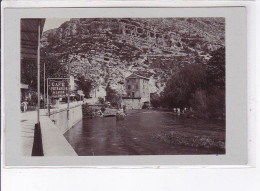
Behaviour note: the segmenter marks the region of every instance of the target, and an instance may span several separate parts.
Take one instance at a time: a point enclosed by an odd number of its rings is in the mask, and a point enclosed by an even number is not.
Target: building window
[[[132,93],[132,97],[134,97],[135,93],[133,91]]]
[[[136,84],[136,89],[138,89],[138,84]]]
[[[128,85],[128,89],[131,89],[131,85]]]

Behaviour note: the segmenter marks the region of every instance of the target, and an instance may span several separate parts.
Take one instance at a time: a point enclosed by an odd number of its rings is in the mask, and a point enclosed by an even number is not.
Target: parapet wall
[[[53,109],[51,112],[50,117],[46,115],[47,116],[41,116],[40,119],[41,129],[42,141],[43,155],[46,156],[77,156],[77,154],[69,143],[63,135],[63,134],[79,121],[82,120],[82,103],[72,103],[70,106],[69,112],[69,116],[67,115],[68,111],[66,107],[68,106],[64,105],[61,105],[59,109]]]
[[[123,104],[126,108],[127,109],[142,109],[142,105],[143,105],[141,101],[141,99],[127,98],[123,98],[122,101],[122,106]]]
[[[59,129],[62,134],[63,134],[68,130],[74,125],[81,120],[82,120],[82,106],[80,103],[79,105],[75,105],[70,107],[69,112],[69,116],[67,108],[56,110],[58,111],[53,111],[50,116],[50,118],[53,122],[55,126]]]
[[[42,141],[43,155],[46,156],[77,156],[77,154],[69,143],[60,131],[54,124],[48,116],[41,116],[40,121],[41,125]]]

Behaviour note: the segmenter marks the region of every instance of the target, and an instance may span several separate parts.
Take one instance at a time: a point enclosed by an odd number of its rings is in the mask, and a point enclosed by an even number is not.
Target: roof
[[[42,34],[43,28],[45,21],[45,19],[21,19],[21,58],[22,58],[36,59],[37,57],[38,38],[39,26],[40,24],[40,35]]]
[[[131,78],[134,79],[139,78],[147,80],[148,80],[150,79],[136,74],[131,74],[131,75],[127,77],[127,79]]]

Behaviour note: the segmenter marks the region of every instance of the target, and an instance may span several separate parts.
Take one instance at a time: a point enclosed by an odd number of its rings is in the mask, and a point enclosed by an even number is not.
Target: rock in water
[[[119,120],[124,120],[126,118],[126,114],[122,111],[118,111],[116,114],[116,118],[117,122]]]

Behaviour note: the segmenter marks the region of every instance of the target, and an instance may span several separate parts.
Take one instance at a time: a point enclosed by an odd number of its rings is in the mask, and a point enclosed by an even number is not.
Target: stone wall
[[[142,109],[143,103],[142,105],[141,99],[127,98],[123,98],[122,101],[122,105],[125,105],[126,107],[126,109]]]

